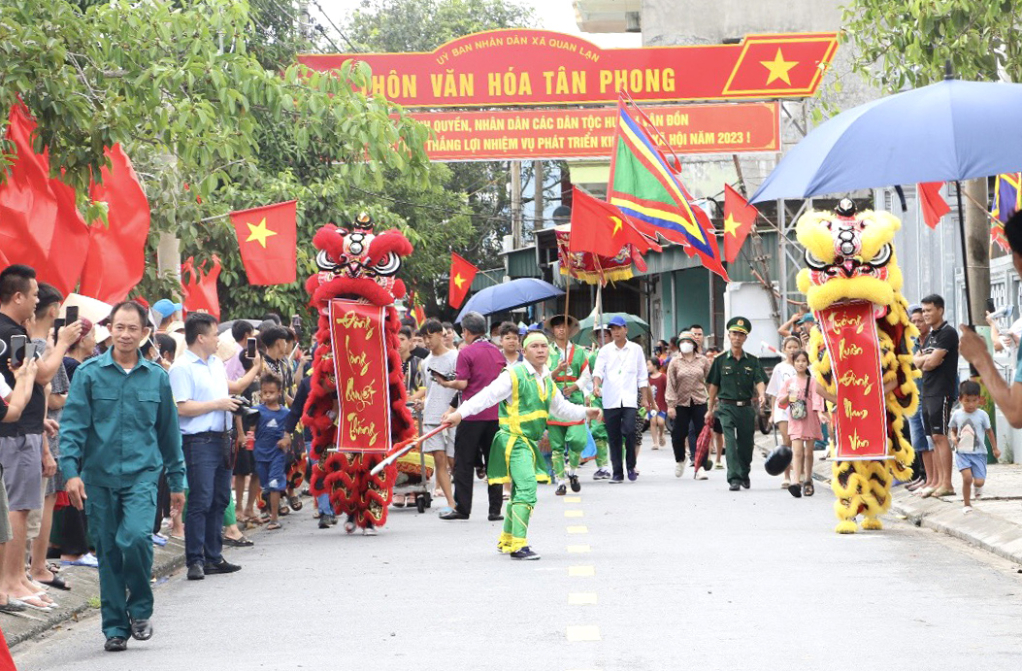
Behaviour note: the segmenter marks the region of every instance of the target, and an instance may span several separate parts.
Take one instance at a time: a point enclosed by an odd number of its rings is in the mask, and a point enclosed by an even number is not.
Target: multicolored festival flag
[[[456,309],[460,308],[478,272],[478,268],[457,254],[452,252],[448,300],[449,304]]]
[[[1003,226],[1013,214],[1022,208],[1022,172],[998,174],[995,183],[995,194],[991,213],[992,217],[991,238],[1000,248],[1006,252],[1010,251]]]
[[[230,213],[230,218],[237,235],[242,259],[250,285],[269,285],[290,284],[296,282],[296,200]]]
[[[759,211],[754,207],[733,188],[729,184],[725,184],[724,225],[724,254],[725,262],[732,263],[738,255],[744,242],[752,230]]]
[[[700,208],[691,206],[691,197],[682,184],[675,169],[671,166],[648,129],[657,130],[636,106],[635,113],[641,118],[641,122],[626,109],[624,99],[619,99],[615,149],[612,155],[608,193],[608,201],[630,217],[651,225],[658,235],[669,241],[682,245],[689,255],[697,254],[705,267],[728,281],[728,276],[721,262],[720,251],[708,217]],[[663,142],[666,149],[673,151]]]

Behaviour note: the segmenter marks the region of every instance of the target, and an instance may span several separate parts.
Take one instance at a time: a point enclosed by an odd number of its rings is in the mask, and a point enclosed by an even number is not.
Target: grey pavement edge
[[[934,530],[957,538],[1009,561],[1022,564],[1022,525],[999,516],[990,514],[977,509],[967,516],[962,514],[960,500],[921,499],[913,496],[902,487],[894,487],[891,508],[888,514],[899,516],[918,526]],[[815,461],[814,466],[814,478],[830,489],[832,461]],[[756,435],[756,443],[765,456],[774,445],[774,437],[761,434]]]
[[[62,567],[60,575],[72,585],[71,591],[49,589],[49,594],[60,606],[48,613],[27,610],[21,613],[0,615],[0,621],[7,644],[12,649],[19,644],[45,633],[65,622],[98,613],[99,586],[98,571],[93,568],[77,566]],[[185,566],[184,543],[170,538],[165,547],[154,546],[153,578],[158,581]]]

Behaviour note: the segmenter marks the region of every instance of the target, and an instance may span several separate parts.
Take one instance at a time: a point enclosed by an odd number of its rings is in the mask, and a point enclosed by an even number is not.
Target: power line
[[[347,44],[352,52],[356,53],[360,52],[347,37],[343,31],[336,25],[325,11],[317,0],[311,0],[313,4],[317,7],[322,15]],[[342,50],[338,49],[338,53]]]

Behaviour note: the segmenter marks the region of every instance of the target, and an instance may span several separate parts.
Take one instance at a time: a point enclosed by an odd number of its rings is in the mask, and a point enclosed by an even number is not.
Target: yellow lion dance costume
[[[835,511],[840,521],[835,530],[839,533],[855,533],[857,529],[855,518],[863,514],[862,528],[866,530],[883,529],[879,516],[890,508],[892,479],[911,480],[914,451],[902,435],[903,419],[917,411],[918,402],[917,379],[921,374],[912,363],[911,341],[920,335],[909,319],[906,299],[900,294],[903,280],[893,249],[894,234],[900,227],[900,221],[889,213],[868,211],[856,214],[854,204],[845,198],[833,213],[810,211],[801,217],[796,226],[797,241],[805,248],[806,267],[797,276],[798,289],[806,295],[809,307],[816,316],[817,325],[811,333],[809,352],[815,380],[832,395],[837,394],[831,359],[821,330],[830,309],[855,301],[867,301],[873,304],[879,351],[867,354],[879,357],[884,387],[869,392],[883,395],[886,412],[887,459],[834,461],[832,487],[837,497]]]

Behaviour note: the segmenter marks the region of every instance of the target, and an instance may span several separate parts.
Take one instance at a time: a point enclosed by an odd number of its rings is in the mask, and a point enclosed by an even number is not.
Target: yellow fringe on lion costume
[[[893,238],[901,223],[893,215],[883,212],[857,212],[849,199],[843,199],[834,213],[811,211],[802,216],[796,226],[797,241],[805,248],[806,267],[797,276],[799,290],[806,295],[809,308],[816,314],[817,326],[811,333],[809,350],[815,380],[831,394],[837,394],[831,359],[820,329],[828,310],[855,301],[867,301],[873,304],[880,350],[869,355],[879,357],[883,380],[889,391],[878,388],[872,393],[883,394],[886,411],[887,459],[833,461],[832,487],[837,497],[835,511],[840,521],[836,528],[837,533],[854,533],[857,529],[855,518],[862,514],[862,529],[882,529],[879,517],[890,508],[892,479],[906,481],[912,478],[913,448],[902,436],[903,419],[916,411],[918,404],[917,379],[921,374],[912,363],[911,342],[919,333],[909,320],[906,299],[900,294],[903,280],[893,249]]]

